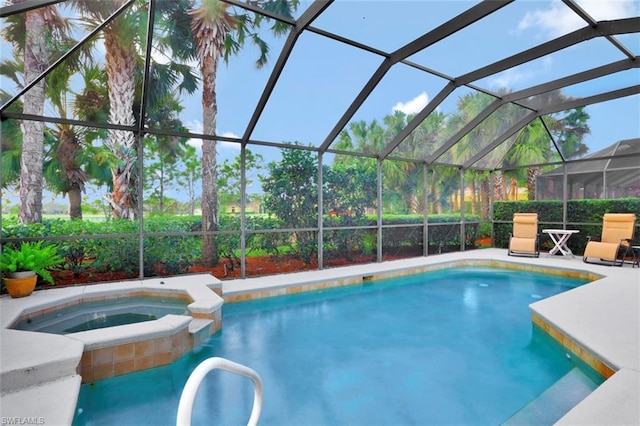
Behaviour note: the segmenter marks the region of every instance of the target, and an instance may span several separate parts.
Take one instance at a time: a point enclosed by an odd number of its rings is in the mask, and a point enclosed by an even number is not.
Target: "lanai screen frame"
[[[73,48],[45,70],[39,77],[0,107],[0,119],[28,120],[109,129],[128,130],[136,133],[139,142],[147,134],[194,138],[219,142],[231,142],[240,144],[243,157],[247,147],[258,146],[311,150],[318,154],[320,164],[327,153],[376,159],[378,172],[378,198],[380,202],[382,189],[381,178],[382,163],[387,160],[416,162],[423,166],[425,183],[424,199],[428,199],[427,184],[428,169],[433,166],[457,167],[460,171],[461,186],[460,197],[464,200],[464,173],[471,169],[491,172],[510,171],[497,162],[491,167],[478,165],[483,158],[530,123],[547,115],[575,108],[640,94],[640,84],[616,90],[602,92],[588,97],[533,107],[526,102],[531,97],[626,70],[640,67],[640,60],[615,36],[640,32],[640,17],[636,17],[606,21],[596,21],[573,0],[562,1],[586,23],[584,27],[488,65],[458,76],[450,76],[407,60],[410,56],[450,36],[510,4],[515,0],[481,2],[395,51],[387,52],[312,26],[314,22],[334,1],[315,1],[296,19],[289,19],[237,0],[220,0],[232,5],[291,25],[291,29],[243,135],[238,138],[154,129],[147,126],[143,119],[137,126],[118,126],[109,124],[54,117],[36,117],[9,111],[11,105],[80,47],[82,43]],[[339,43],[344,43],[383,58],[383,62],[373,74],[318,147],[306,147],[270,141],[254,140],[251,136],[279,79],[297,40],[306,30]],[[380,153],[343,152],[330,146],[392,66],[400,63],[446,80],[448,84],[435,96]],[[474,85],[476,81],[594,38],[603,38],[621,52],[627,58],[504,95],[493,93]],[[458,87],[466,87],[494,97],[494,101],[426,159],[400,158],[395,149]],[[498,137],[462,164],[441,163],[442,155],[483,122],[493,112],[506,104],[514,104],[531,112],[507,129]],[[31,9],[59,3],[64,0],[32,0],[0,8],[0,18],[26,12]],[[323,268],[322,236],[325,229],[322,222],[322,191],[319,191],[318,227],[306,229],[318,233],[318,267]],[[378,201],[377,219],[377,262],[382,261],[382,232],[386,227],[382,223],[382,210]],[[149,57],[153,35],[151,31],[156,0],[148,0],[149,24],[146,34]],[[557,151],[560,162],[531,165],[540,167],[576,161],[565,158],[551,133],[547,128],[549,138]],[[140,242],[139,249],[140,277],[144,277],[143,264],[143,239],[148,235],[140,225],[138,237]],[[245,264],[246,250],[244,242],[247,231],[244,224],[241,229],[242,277],[246,276]],[[465,250],[465,224],[464,209],[460,209],[460,250]],[[105,25],[133,4],[135,0],[127,0],[102,24]],[[424,215],[424,255],[427,256],[429,216],[425,208]],[[242,189],[241,216],[243,225],[246,207],[246,194],[244,184]],[[144,90],[148,90],[149,64],[147,59],[144,71]],[[143,218],[141,192],[137,218],[142,225]],[[146,99],[143,95],[140,113],[144,116]],[[562,199],[566,218],[567,191]],[[117,234],[91,237],[118,238]],[[283,232],[302,231],[298,229],[279,229]],[[100,27],[86,37],[83,42],[99,31]],[[322,174],[319,166],[318,177],[321,183]],[[142,154],[140,150],[138,160],[142,164]],[[567,226],[566,220],[560,225]]]

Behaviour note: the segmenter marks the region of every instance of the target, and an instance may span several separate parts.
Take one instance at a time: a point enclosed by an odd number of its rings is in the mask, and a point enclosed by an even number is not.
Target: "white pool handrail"
[[[261,378],[253,369],[220,357],[213,357],[207,359],[199,364],[189,377],[183,389],[178,407],[176,423],[177,426],[190,426],[193,405],[196,393],[200,384],[206,375],[213,369],[219,369],[248,377],[253,382],[254,390],[254,402],[250,418],[247,424],[249,426],[257,426],[261,412],[263,396],[263,387]]]

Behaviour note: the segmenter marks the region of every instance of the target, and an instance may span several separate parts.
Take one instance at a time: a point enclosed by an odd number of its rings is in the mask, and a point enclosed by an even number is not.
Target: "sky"
[[[276,86],[250,138],[254,140],[299,143],[319,147],[382,61],[381,57],[306,31],[299,37]],[[486,18],[408,58],[410,61],[453,77],[459,76],[582,27],[584,23],[559,0],[517,0]],[[392,52],[469,8],[476,2],[458,0],[450,1],[416,0],[412,1],[336,0],[312,25],[386,52]],[[257,50],[249,45],[227,63],[221,62],[216,84],[218,99],[217,134],[231,137],[242,137],[285,42],[285,37],[275,38],[261,30],[261,35],[270,45],[269,61],[265,67],[256,69]],[[503,88],[518,90],[624,58],[621,52],[600,38],[564,50],[472,83],[491,92]],[[417,113],[442,90],[447,80],[396,63],[350,120],[380,121],[396,109],[411,115]],[[591,132],[584,140],[592,153],[622,139],[640,137],[640,95],[586,107]],[[640,15],[640,0],[582,0],[577,3],[597,21]],[[635,69],[595,82],[584,83],[563,90],[569,96],[584,97],[597,93],[593,84],[612,90],[640,84],[640,71]],[[191,96],[183,96],[185,109],[179,116],[192,132],[202,132],[202,114],[199,91]],[[472,90],[462,86],[437,107],[440,112],[454,112],[458,98]],[[235,143],[220,143],[218,149],[221,161],[239,154],[239,145]],[[636,55],[640,55],[640,34],[617,37]],[[277,149],[266,147],[250,147],[268,160],[280,158]],[[302,1],[295,16],[299,17],[311,2]],[[2,56],[9,51],[3,45]],[[199,146],[199,140],[192,140],[192,144]]]
[[[381,62],[381,58],[310,33],[299,38],[276,87],[251,137],[256,140],[293,141],[319,146]],[[413,62],[455,77],[577,29],[584,25],[561,1],[526,1],[519,0],[495,13],[490,17],[409,58]],[[395,50],[471,6],[470,2],[404,1],[341,1],[337,0],[311,25],[325,29],[388,52]],[[269,39],[272,50],[269,66],[257,71],[253,64],[257,54],[249,46],[228,65],[221,65],[218,78],[218,133],[234,137],[242,136],[285,39]],[[517,90],[624,58],[622,54],[603,40],[598,39],[551,55],[473,83],[485,89],[496,91],[501,87]],[[409,114],[419,112],[444,86],[445,80],[422,73],[399,63],[390,70],[351,120],[379,120],[397,109]],[[590,133],[585,141],[592,153],[619,140],[640,137],[640,96],[588,106]],[[584,9],[597,20],[637,16],[640,12],[640,2],[636,1],[579,1]],[[615,75],[596,83],[589,82],[565,89],[566,95],[583,97],[595,94],[593,83],[611,90],[640,83],[640,73],[637,69]],[[454,112],[457,98],[471,90],[461,87],[438,107],[442,112]],[[187,114],[193,129],[202,129],[197,95]],[[640,54],[640,35],[619,37],[636,55]],[[235,144],[220,148],[234,150]],[[304,10],[309,3],[302,3],[299,10]]]

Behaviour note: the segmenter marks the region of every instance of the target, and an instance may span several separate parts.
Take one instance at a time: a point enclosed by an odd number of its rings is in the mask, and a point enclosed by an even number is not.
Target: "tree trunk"
[[[80,188],[73,188],[68,191],[69,203],[69,211],[70,219],[75,220],[82,220],[82,192]]]
[[[69,211],[70,219],[82,219],[82,194],[85,188],[85,183],[88,177],[78,164],[78,156],[82,148],[78,143],[73,127],[61,125],[58,129],[57,136],[59,141],[56,153],[56,158],[61,169],[59,173],[59,179],[64,193],[68,194],[69,198]]]
[[[527,184],[528,200],[535,200],[536,194],[536,187],[537,177],[540,173],[540,168],[528,168],[527,171]]]
[[[134,43],[126,46],[122,45],[115,30],[105,30],[105,43],[110,109],[109,123],[131,126],[135,125],[135,118],[133,114],[133,107],[135,88],[135,73],[136,55]],[[111,206],[114,217],[133,220],[137,212],[136,184],[138,171],[137,166],[137,147],[136,138],[133,132],[120,130],[109,130],[108,147],[118,160],[117,166],[112,169],[113,192],[104,198]]]
[[[23,120],[21,124],[23,139],[21,158],[20,183],[19,195],[20,199],[19,221],[23,223],[42,222],[42,203],[43,181],[44,123],[35,121]],[[47,68],[49,56],[45,47],[46,34],[45,17],[46,8],[38,8],[25,13],[25,24],[26,36],[24,56],[24,67],[25,85],[35,80]],[[23,113],[39,116],[43,116],[45,96],[45,83],[44,78],[23,95]]]
[[[477,212],[477,208],[476,201],[477,203],[476,194],[476,181],[475,176],[473,176],[470,183],[470,194],[471,210],[471,214],[476,216]]]
[[[410,213],[415,214],[420,212],[420,201],[417,195],[415,194],[411,194],[409,198],[409,203]]]
[[[218,257],[215,236],[209,233],[217,230],[218,218],[217,162],[216,141],[210,140],[203,140],[202,149],[202,229],[203,233],[202,252],[202,261],[205,266],[215,266],[218,262]],[[215,135],[216,129],[217,105],[215,81],[217,71],[218,57],[214,55],[206,57],[202,65],[203,87],[203,135]]]
[[[190,178],[189,177],[188,183],[189,207],[189,213],[190,215],[194,215],[195,211],[195,185],[194,181]]]
[[[481,182],[481,216],[482,220],[489,220],[490,200],[490,184],[489,179],[485,177]]]
[[[518,196],[517,192],[518,188],[517,180],[514,176],[510,179],[509,192],[509,199],[516,201]]]
[[[497,200],[504,200],[505,198],[504,181],[504,177],[502,173],[503,172],[497,171],[494,175],[494,199]]]

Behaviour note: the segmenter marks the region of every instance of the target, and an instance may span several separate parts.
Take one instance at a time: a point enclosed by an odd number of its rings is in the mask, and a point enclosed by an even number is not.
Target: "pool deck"
[[[408,270],[433,267],[456,261],[514,263],[526,267],[555,268],[596,274],[604,278],[532,304],[532,313],[580,348],[594,355],[614,372],[610,378],[556,423],[561,425],[605,424],[609,425],[640,424],[640,269],[627,264],[622,267],[613,267],[583,263],[580,257],[572,258],[543,254],[538,258],[508,257],[506,249],[480,249],[466,252],[435,255],[426,257],[289,274],[228,281],[222,282],[222,293],[225,301],[244,300],[259,297],[303,291],[307,288],[316,288],[332,281],[345,285],[374,276],[389,274],[399,275]],[[3,419],[31,420],[44,424],[71,424],[76,406],[80,383],[80,377],[77,372],[83,349],[83,343],[65,336],[11,330],[7,329],[18,312],[29,309],[36,300],[59,298],[62,293],[72,291],[64,288],[41,291],[27,298],[13,299],[7,296],[0,297],[2,327],[0,331],[0,414]]]

